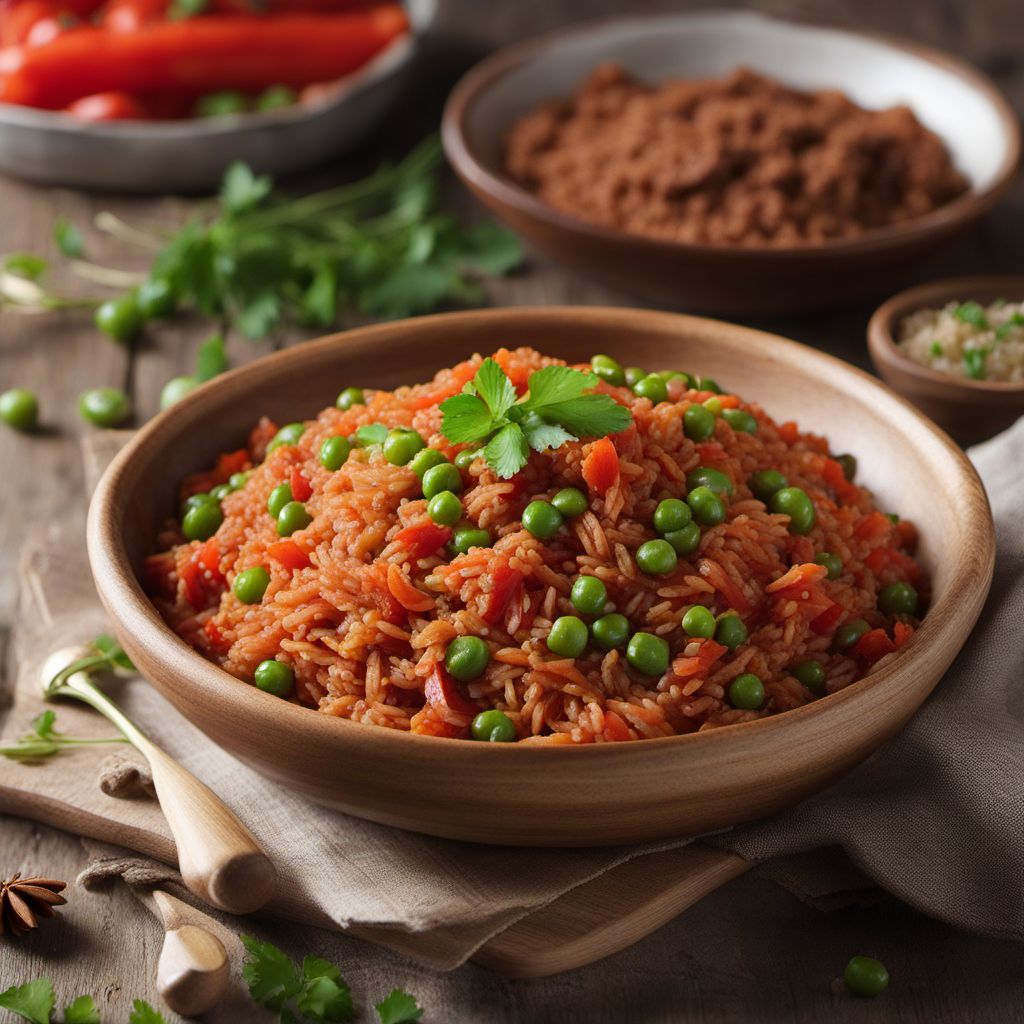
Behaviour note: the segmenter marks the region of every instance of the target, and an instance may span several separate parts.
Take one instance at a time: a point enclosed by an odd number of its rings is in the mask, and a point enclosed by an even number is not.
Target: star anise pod
[[[66,904],[67,900],[59,894],[66,888],[66,883],[59,880],[41,877],[24,878],[17,872],[10,880],[0,882],[0,937],[7,932],[19,936],[37,927],[39,917],[54,917],[54,907]]]

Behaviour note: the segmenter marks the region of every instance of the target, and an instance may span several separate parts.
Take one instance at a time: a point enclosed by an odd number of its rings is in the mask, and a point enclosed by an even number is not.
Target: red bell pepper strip
[[[590,490],[603,495],[618,481],[620,472],[618,455],[612,442],[607,438],[602,438],[592,444],[582,463],[582,475]]]
[[[436,663],[426,681],[424,688],[424,693],[428,703],[434,705],[442,705],[454,712],[465,715],[474,716],[479,712],[480,708],[466,699],[460,692],[456,683],[442,664]]]
[[[204,17],[152,24],[133,34],[113,33],[90,27],[67,33],[41,48],[13,47],[0,53],[0,102],[60,110],[86,95],[114,91],[138,95],[170,93],[197,97],[226,89],[255,94],[277,83],[299,89],[314,83],[338,79],[360,67],[408,29],[408,18],[399,5],[390,4],[337,15],[291,14],[267,18],[239,17]]]
[[[67,112],[80,120],[96,122],[103,121],[130,120],[141,120],[148,119],[149,113],[139,101],[123,92],[107,92],[84,97],[69,105]]]
[[[287,539],[271,543],[266,550],[270,558],[286,568],[293,571],[300,570],[309,566],[311,562],[308,555],[294,540]]]
[[[305,502],[312,496],[312,487],[308,479],[302,472],[298,466],[292,468],[290,475],[290,485],[294,501]]]
[[[400,530],[394,537],[394,541],[402,545],[412,558],[421,558],[433,553],[448,542],[452,535],[452,529],[428,522],[411,525]]]
[[[493,625],[501,621],[513,597],[518,591],[522,583],[523,578],[522,573],[504,564],[495,568],[491,576],[491,589],[487,597],[482,616],[486,622]]]

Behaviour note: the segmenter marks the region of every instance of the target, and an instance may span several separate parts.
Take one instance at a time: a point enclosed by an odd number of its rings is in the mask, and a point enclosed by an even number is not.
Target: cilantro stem
[[[155,234],[143,231],[129,224],[110,211],[99,211],[94,218],[94,224],[96,228],[124,242],[153,251],[159,251],[165,244],[165,239]]]
[[[134,271],[127,271],[103,266],[86,261],[76,259],[70,262],[71,269],[80,277],[87,280],[114,288],[132,288],[142,283],[146,278],[146,273]]]

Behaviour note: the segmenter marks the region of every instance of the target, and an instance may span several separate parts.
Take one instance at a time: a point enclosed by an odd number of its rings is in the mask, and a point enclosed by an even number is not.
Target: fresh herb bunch
[[[56,1024],[55,1011],[56,997],[52,981],[46,977],[18,986],[13,986],[0,994],[0,1008],[7,1009],[33,1024]],[[99,1011],[92,996],[84,995],[77,998],[65,1008],[60,1019],[64,1024],[102,1024]],[[127,1024],[167,1024],[166,1018],[144,1000],[135,1000]]]
[[[541,452],[584,437],[602,437],[623,431],[631,422],[631,412],[607,395],[586,392],[600,383],[597,376],[564,366],[547,366],[531,374],[526,395],[519,399],[511,381],[495,360],[488,357],[461,393],[442,402],[442,433],[454,444],[484,444],[483,458],[497,475],[506,479],[516,474],[528,461],[530,449]]]

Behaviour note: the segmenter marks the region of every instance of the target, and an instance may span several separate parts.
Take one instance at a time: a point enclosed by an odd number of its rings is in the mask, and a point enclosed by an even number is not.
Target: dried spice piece
[[[67,887],[64,881],[43,877],[23,877],[17,872],[11,879],[0,883],[0,936],[9,933],[17,937],[37,927],[40,917],[54,917],[54,907],[65,905],[67,901],[60,893]]]

